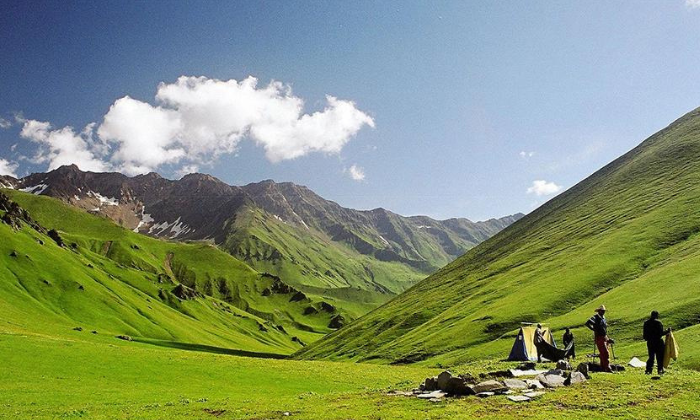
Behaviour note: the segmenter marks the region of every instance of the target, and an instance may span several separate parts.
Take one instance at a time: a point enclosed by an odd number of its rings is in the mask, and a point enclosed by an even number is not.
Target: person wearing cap
[[[647,343],[648,355],[649,357],[646,364],[646,374],[651,374],[653,369],[654,361],[656,358],[657,366],[657,370],[659,374],[664,374],[663,362],[665,347],[663,337],[667,335],[671,332],[671,328],[664,330],[662,322],[659,319],[659,314],[657,310],[652,311],[649,319],[644,322],[643,329],[643,338]]]
[[[604,316],[606,311],[605,305],[602,305],[596,309],[596,314],[587,321],[585,325],[594,332],[595,342],[598,349],[602,372],[612,372],[609,363],[609,356],[608,343],[612,341],[607,334],[607,321]]]

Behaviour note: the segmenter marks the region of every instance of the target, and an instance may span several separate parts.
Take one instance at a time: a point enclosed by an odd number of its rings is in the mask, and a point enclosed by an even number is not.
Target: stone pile
[[[481,375],[479,381],[469,375],[454,375],[449,371],[444,371],[437,376],[427,378],[418,388],[408,392],[393,391],[389,395],[399,395],[410,396],[435,402],[441,401],[447,397],[454,397],[475,396],[485,398],[503,394],[512,402],[525,402],[544,395],[546,389],[552,390],[559,387],[576,385],[589,380],[587,364],[581,363],[575,371],[567,361],[559,361],[556,369],[545,371],[535,370],[535,363],[524,364],[515,369],[504,371],[489,372]],[[525,376],[532,376],[529,378],[519,378]]]

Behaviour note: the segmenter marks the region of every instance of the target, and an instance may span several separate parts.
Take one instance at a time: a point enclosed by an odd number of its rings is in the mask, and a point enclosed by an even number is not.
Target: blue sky
[[[700,1],[666,0],[661,1],[501,2],[436,1],[360,2],[31,2],[0,2],[0,150],[0,170],[22,176],[73,159],[107,169],[133,173],[154,170],[170,178],[195,168],[234,185],[268,179],[305,184],[322,196],[349,207],[364,209],[384,207],[405,215],[424,214],[439,218],[466,217],[476,220],[529,211],[585,177],[700,104]]]

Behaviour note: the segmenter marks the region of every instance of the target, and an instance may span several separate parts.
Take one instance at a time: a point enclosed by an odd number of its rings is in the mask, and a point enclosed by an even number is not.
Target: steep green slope
[[[79,326],[86,331],[96,330],[100,334],[123,334],[167,346],[205,345],[245,351],[286,354],[301,347],[300,341],[308,343],[331,331],[328,325],[335,312],[318,310],[309,313],[308,308],[321,308],[321,303],[299,294],[273,276],[261,274],[210,244],[169,242],[144,236],[124,229],[103,218],[88,214],[50,198],[5,190],[40,226],[32,228],[25,219],[12,218],[14,226],[0,222],[0,316],[4,328],[19,331],[61,332]],[[48,236],[43,227],[57,229],[65,246],[61,247]],[[0,217],[8,216],[7,211],[0,210]]]
[[[621,345],[639,346],[641,323],[653,308],[659,310],[667,324],[676,327],[682,346],[699,338],[700,308],[700,182],[700,113],[700,109],[689,113],[626,154],[385,305],[357,321],[300,352],[299,357],[320,357],[449,364],[489,356],[506,357],[519,322],[548,321],[555,330],[572,325],[581,345],[590,345],[590,334],[579,327],[600,303],[608,305],[612,333]],[[700,365],[700,353],[686,354],[685,363]]]

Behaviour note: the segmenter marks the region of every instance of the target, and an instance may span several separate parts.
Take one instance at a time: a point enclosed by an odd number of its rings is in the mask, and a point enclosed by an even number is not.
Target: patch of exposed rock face
[[[47,233],[46,229],[33,219],[26,210],[13,201],[6,195],[0,192],[0,211],[4,211],[1,221],[15,229],[20,229],[23,223],[25,223],[38,232],[45,234]]]

